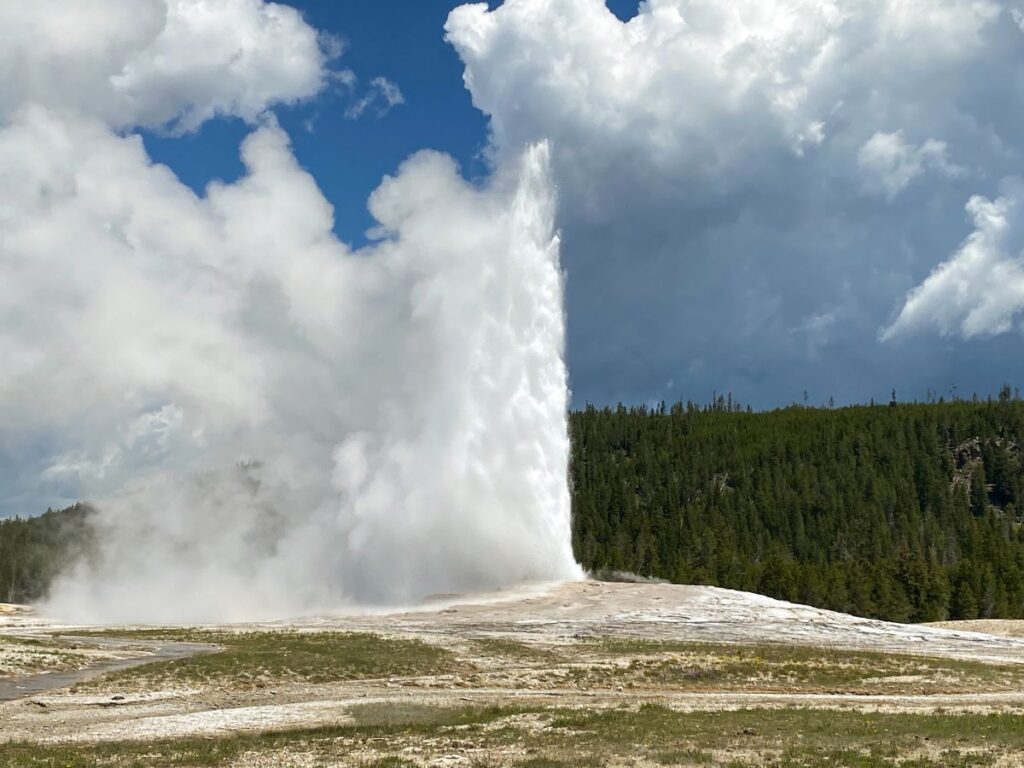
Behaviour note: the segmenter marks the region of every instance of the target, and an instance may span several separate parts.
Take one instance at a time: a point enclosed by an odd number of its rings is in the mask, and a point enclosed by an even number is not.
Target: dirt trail
[[[9,702],[36,696],[42,693],[69,687],[78,683],[94,679],[111,672],[120,671],[156,662],[187,658],[197,654],[215,652],[219,647],[210,644],[128,640],[112,638],[91,638],[62,637],[53,642],[56,649],[70,643],[77,651],[85,647],[86,652],[78,656],[79,663],[66,669],[5,677],[0,677],[0,702]]]
[[[1024,620],[1005,620],[982,619],[973,620],[938,622],[927,625],[938,628],[960,631],[978,632],[998,636],[1016,638],[1024,638]]]

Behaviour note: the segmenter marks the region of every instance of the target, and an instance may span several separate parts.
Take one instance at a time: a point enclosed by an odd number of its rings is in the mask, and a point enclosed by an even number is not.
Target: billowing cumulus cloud
[[[967,205],[967,211],[974,223],[974,230],[952,257],[941,265],[917,288],[910,292],[900,313],[894,323],[883,331],[882,338],[886,340],[916,331],[934,329],[943,335],[958,334],[966,338],[1004,333],[1011,330],[1024,307],[1024,184],[1017,178],[1004,182],[1001,196],[993,200],[978,196],[972,197]]]
[[[510,159],[483,185],[465,182],[451,158],[428,151],[413,156],[372,194],[369,207],[378,224],[371,245],[355,252],[333,235],[334,213],[267,107],[312,96],[331,76],[316,33],[288,8],[254,0],[68,4],[69,18],[34,10],[2,29],[25,55],[0,47],[7,76],[0,83],[0,394],[0,452],[15,475],[5,479],[6,511],[16,512],[25,499],[86,498],[97,503],[102,550],[58,582],[49,609],[78,619],[166,620],[248,618],[335,606],[347,600],[394,603],[429,594],[578,575],[569,546],[565,370],[559,251],[547,149],[539,144]],[[224,113],[255,123],[240,149],[246,173],[234,183],[213,183],[199,196],[150,158],[132,125],[191,127]],[[81,38],[64,35],[72,21]]]
[[[291,102],[316,95],[328,79],[327,63],[339,50],[305,23],[295,8],[256,0],[106,0],[96,3],[57,0],[46,3],[0,3],[0,113],[7,113],[28,102],[62,112],[76,111],[101,118],[110,125],[162,127],[190,130],[216,115],[234,115],[253,121],[271,104]]]
[[[983,51],[983,32],[999,17],[999,6],[990,2],[827,2],[804,0],[746,1],[726,4],[703,0],[648,0],[631,22],[619,22],[600,0],[514,0],[490,13],[482,3],[453,10],[446,29],[466,64],[466,82],[478,106],[490,115],[497,147],[515,146],[547,134],[561,150],[582,159],[595,147],[631,153],[635,162],[690,172],[691,180],[732,186],[766,168],[749,165],[765,152],[780,151],[797,158],[832,135],[844,140],[875,135],[881,118],[911,111],[900,103],[916,83],[954,69]],[[880,76],[898,65],[900,76],[889,88],[881,88]]]
[[[662,382],[674,378],[685,396],[703,397],[727,388],[765,404],[796,399],[807,388],[821,400],[865,398],[895,385],[922,390],[949,375],[934,344],[896,350],[876,338],[904,296],[967,236],[962,207],[973,194],[994,195],[1000,177],[1022,172],[1020,147],[1024,94],[1017,78],[1024,40],[1008,6],[993,0],[740,0],[646,0],[634,18],[621,22],[598,0],[509,0],[492,11],[483,4],[465,5],[450,14],[446,32],[465,64],[465,80],[476,105],[491,117],[495,158],[545,136],[551,140],[568,272],[569,348],[574,394],[581,400],[645,400],[663,391]]]

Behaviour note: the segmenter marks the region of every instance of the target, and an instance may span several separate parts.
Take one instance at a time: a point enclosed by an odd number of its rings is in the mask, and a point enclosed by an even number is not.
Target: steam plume
[[[333,235],[334,213],[266,107],[315,94],[329,60],[315,34],[288,8],[252,0],[216,3],[200,14],[202,39],[192,34],[200,3],[146,0],[147,26],[122,23],[116,2],[89,5],[100,39],[76,69],[96,99],[63,100],[65,61],[38,44],[30,61],[38,87],[27,95],[11,86],[0,101],[0,349],[7,368],[0,382],[0,451],[39,451],[43,484],[97,502],[100,552],[68,571],[55,586],[47,610],[80,621],[171,621],[251,619],[333,609],[345,603],[403,604],[433,593],[498,588],[520,582],[578,577],[570,545],[562,287],[547,146],[540,144],[504,161],[485,185],[467,184],[450,158],[430,151],[415,155],[369,199],[378,226],[371,246],[355,252]],[[131,127],[157,121],[179,131],[223,112],[255,121],[242,147],[245,176],[195,195],[166,168],[152,163]],[[296,76],[269,82],[262,73],[281,45],[288,46]],[[245,37],[245,56],[234,55],[232,34]],[[208,57],[189,71],[193,47]]]
[[[537,146],[483,190],[463,183],[450,159],[431,153],[418,154],[376,192],[370,206],[381,223],[383,241],[364,252],[345,253],[338,244],[322,244],[337,251],[309,264],[298,251],[233,279],[230,328],[236,344],[249,349],[244,370],[260,370],[257,380],[243,384],[257,415],[219,425],[220,417],[178,396],[172,376],[166,403],[145,418],[159,423],[157,442],[165,441],[168,464],[184,450],[195,455],[179,472],[147,473],[100,503],[100,557],[82,564],[59,582],[48,609],[81,620],[241,619],[336,607],[344,602],[405,603],[433,593],[495,588],[530,580],[571,578],[579,574],[569,546],[565,371],[561,355],[564,340],[560,278],[546,146]],[[284,153],[284,137],[273,127],[256,134],[246,149]],[[309,285],[287,288],[299,270],[333,289],[311,294]],[[252,171],[241,187],[258,183],[262,160],[251,158]],[[241,451],[259,460],[230,468],[229,459]]]

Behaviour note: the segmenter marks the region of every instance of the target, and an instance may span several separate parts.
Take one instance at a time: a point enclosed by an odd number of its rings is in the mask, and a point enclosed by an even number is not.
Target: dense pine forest
[[[1005,387],[996,401],[891,405],[835,409],[794,407],[766,413],[748,413],[720,397],[710,408],[678,404],[670,408],[588,409],[571,415],[574,547],[587,568],[625,570],[678,582],[719,585],[856,614],[901,621],[1024,616],[1024,404]]]
[[[903,621],[985,617],[1024,618],[1024,403],[1006,387],[996,400],[986,401],[823,408],[794,407],[752,414],[724,397],[702,407],[691,404],[645,408],[587,409],[571,414],[574,548],[588,569],[624,571],[681,582],[724,586],[861,615]],[[60,566],[89,546],[88,508],[82,505],[27,520],[0,521],[0,600],[25,601],[41,596]]]
[[[91,512],[88,506],[80,504],[61,511],[50,510],[40,516],[27,519],[0,520],[0,602],[28,602],[44,595],[50,583],[65,563],[87,550],[92,545],[92,531],[88,524],[88,517]]]

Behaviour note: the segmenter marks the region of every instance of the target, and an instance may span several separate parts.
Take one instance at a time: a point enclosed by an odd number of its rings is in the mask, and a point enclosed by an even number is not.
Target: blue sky
[[[347,45],[340,64],[355,71],[360,79],[355,91],[362,92],[372,77],[383,76],[398,84],[407,102],[379,118],[371,114],[352,120],[344,115],[353,98],[343,86],[337,85],[309,103],[277,109],[278,118],[291,137],[297,158],[316,178],[323,191],[336,208],[336,231],[344,241],[360,246],[373,221],[366,209],[367,198],[386,174],[393,174],[404,159],[420,149],[438,149],[458,159],[466,175],[472,178],[487,173],[481,156],[487,140],[487,118],[472,106],[470,95],[462,85],[462,67],[453,49],[444,42],[443,24],[456,2],[389,0],[315,1],[294,3],[313,27],[338,36]],[[196,134],[169,138],[151,130],[145,133],[146,144],[153,159],[171,166],[183,181],[200,193],[213,178],[233,182],[242,172],[237,146],[251,129],[242,119],[208,121]]]
[[[344,241],[361,246],[373,221],[366,209],[366,200],[384,175],[393,173],[404,159],[420,149],[435,149],[455,156],[467,178],[479,178],[489,173],[483,154],[487,144],[487,117],[472,106],[471,96],[462,83],[463,67],[454,49],[444,41],[443,27],[450,11],[461,3],[456,0],[300,0],[292,3],[316,29],[336,35],[347,44],[341,63],[355,71],[361,80],[360,91],[372,77],[383,76],[400,85],[406,103],[380,118],[369,115],[355,121],[344,116],[352,97],[340,86],[308,103],[277,109],[277,117],[290,134],[297,157],[315,176],[325,195],[336,207],[336,232]],[[243,171],[237,147],[251,128],[239,118],[206,122],[196,133],[173,137],[154,131],[143,132],[152,159],[169,165],[183,181],[200,194],[211,180],[234,181]],[[611,0],[608,7],[622,19],[634,17],[640,0]],[[491,0],[490,8],[501,4]]]

